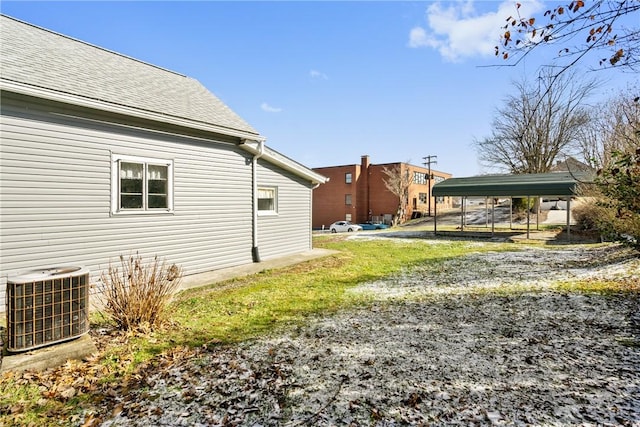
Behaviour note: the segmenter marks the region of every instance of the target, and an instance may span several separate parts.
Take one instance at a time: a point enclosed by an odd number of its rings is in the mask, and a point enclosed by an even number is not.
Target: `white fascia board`
[[[323,184],[329,181],[329,178],[317,173],[310,169],[265,146],[265,149],[260,158],[269,162],[309,181],[313,184]],[[252,154],[256,155],[260,153],[259,141],[247,139],[240,144],[240,147]]]
[[[54,91],[49,89],[31,86],[16,82],[4,80],[0,80],[0,91],[6,91],[69,104],[89,108],[160,122],[226,135],[243,139],[249,139],[257,141],[264,141],[266,138],[258,134],[190,120],[178,117],[147,111],[141,110],[123,105],[119,105],[94,99],[79,96],[67,93]]]

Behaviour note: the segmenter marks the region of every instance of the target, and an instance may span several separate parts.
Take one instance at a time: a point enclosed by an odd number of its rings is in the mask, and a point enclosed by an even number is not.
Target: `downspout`
[[[311,189],[311,197],[309,211],[310,209],[309,216],[311,220],[311,225],[314,225],[313,224],[313,190],[317,189],[321,184],[322,183],[318,182],[314,184],[313,185]],[[308,240],[309,238],[309,250],[313,249],[313,230],[312,226],[309,229]],[[324,225],[323,228],[324,230]]]
[[[252,254],[253,262],[257,263],[261,261],[260,259],[258,241],[258,194],[257,171],[257,164],[258,160],[264,153],[264,140],[259,140],[258,151],[253,157],[252,162],[252,182],[253,204],[253,220],[252,229],[253,235],[252,240],[253,244],[252,249]]]

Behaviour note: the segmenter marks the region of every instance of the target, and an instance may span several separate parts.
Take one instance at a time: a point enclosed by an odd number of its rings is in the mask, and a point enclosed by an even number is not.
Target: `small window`
[[[173,208],[173,185],[172,181],[173,169],[173,162],[167,160],[126,156],[113,156],[112,165],[112,213],[132,213],[171,212]]]
[[[427,203],[428,196],[427,193],[419,193],[419,195],[420,203],[425,204]]]
[[[352,173],[345,173],[345,183],[347,184],[351,184],[352,182]]]
[[[268,187],[262,187],[258,189],[258,213],[263,214],[273,214],[277,213],[277,192],[276,188]]]
[[[352,195],[350,194],[346,194],[345,197],[345,204],[347,205],[351,205],[352,203]]]
[[[352,215],[349,213],[348,212],[345,216],[345,220],[347,221],[351,221],[352,219]]]

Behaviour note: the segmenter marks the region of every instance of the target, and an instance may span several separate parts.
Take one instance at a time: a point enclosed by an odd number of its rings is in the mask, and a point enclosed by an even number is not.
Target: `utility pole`
[[[429,155],[422,158],[425,160],[424,165],[428,167],[427,183],[428,187],[428,215],[430,218],[431,214],[431,165],[433,164],[437,164],[437,161],[434,159],[437,159],[437,155]]]

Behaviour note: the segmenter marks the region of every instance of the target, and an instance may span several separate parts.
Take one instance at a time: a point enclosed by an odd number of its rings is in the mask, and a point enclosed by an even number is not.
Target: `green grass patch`
[[[315,239],[316,247],[339,250],[338,254],[286,268],[183,292],[173,304],[172,311],[181,329],[169,335],[171,342],[193,347],[209,342],[231,343],[246,340],[272,331],[281,326],[304,320],[307,316],[319,313],[328,313],[347,306],[366,303],[367,296],[346,292],[351,288],[365,282],[377,280],[418,264],[443,261],[469,252],[470,244],[466,242],[439,242],[430,246],[422,241],[364,240],[345,240],[341,237],[320,236]],[[492,250],[501,245],[489,245]],[[473,246],[474,250],[480,250],[478,246]]]

